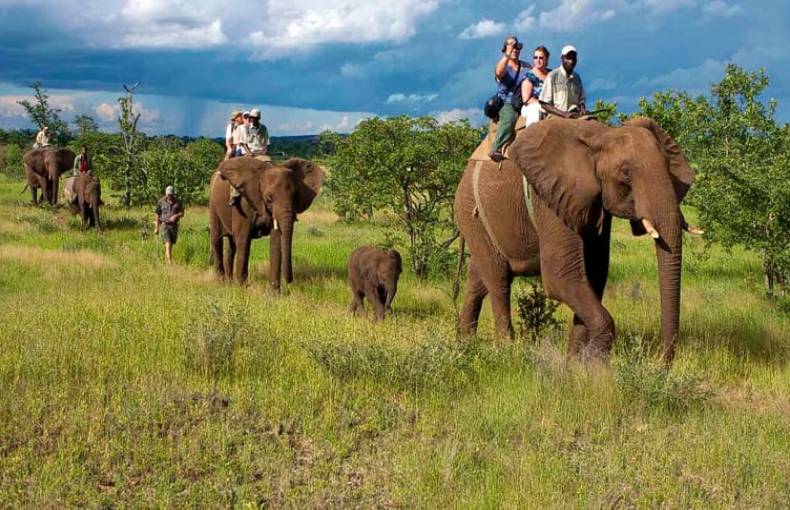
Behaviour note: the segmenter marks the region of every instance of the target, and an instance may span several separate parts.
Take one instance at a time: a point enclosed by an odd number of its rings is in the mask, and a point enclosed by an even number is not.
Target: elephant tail
[[[459,247],[458,261],[452,289],[452,298],[454,303],[456,302],[460,291],[460,277],[463,267],[464,260],[465,242],[463,235],[459,235],[460,240]]]
[[[26,184],[24,188],[22,189],[24,190],[21,190],[20,194],[24,193],[29,187],[29,184]]]

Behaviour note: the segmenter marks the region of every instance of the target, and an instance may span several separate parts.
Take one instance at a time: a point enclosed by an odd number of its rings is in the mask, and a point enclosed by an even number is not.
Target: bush
[[[7,144],[9,145],[0,146],[0,171],[9,178],[20,179],[24,176],[24,170],[23,157],[24,153],[21,147],[15,144]]]
[[[556,318],[555,313],[559,307],[559,303],[548,298],[540,282],[530,284],[530,289],[518,289],[515,295],[517,308],[519,332],[520,337],[535,342],[547,333],[559,330],[561,325],[560,320]]]

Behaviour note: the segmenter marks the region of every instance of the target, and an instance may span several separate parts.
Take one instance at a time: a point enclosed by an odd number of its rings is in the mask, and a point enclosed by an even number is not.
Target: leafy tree
[[[17,101],[26,111],[31,120],[39,131],[45,125],[49,127],[53,140],[56,145],[61,145],[66,143],[70,137],[68,126],[59,116],[61,109],[53,108],[49,105],[49,96],[43,88],[40,82],[36,81],[31,84],[34,94],[34,101],[32,102],[27,100]]]
[[[77,135],[81,137],[94,132],[98,131],[98,126],[95,120],[90,116],[85,114],[81,114],[75,118],[74,123],[77,127]]]
[[[442,246],[437,239],[453,229],[452,208],[454,193],[468,158],[481,139],[481,131],[471,127],[467,121],[440,124],[432,117],[413,118],[403,116],[386,119],[372,118],[361,122],[352,134],[346,137],[331,133],[322,134],[322,146],[334,153],[329,156],[330,177],[327,185],[335,201],[335,210],[349,220],[369,215],[374,210],[384,209],[394,214],[406,237],[413,271],[422,279],[428,276],[431,260]]]
[[[763,271],[768,292],[773,295],[778,289],[785,293],[787,277],[790,272],[790,135],[788,126],[779,127],[773,119],[777,104],[773,99],[763,103],[760,98],[769,83],[765,71],[748,72],[733,64],[729,64],[722,80],[712,87],[711,99],[700,96],[694,99],[684,92],[668,92],[655,95],[652,101],[643,101],[640,106],[643,114],[653,117],[678,140],[690,161],[699,171],[689,196],[690,202],[698,208],[709,239],[721,242],[726,246],[740,245],[759,252],[763,262]]]

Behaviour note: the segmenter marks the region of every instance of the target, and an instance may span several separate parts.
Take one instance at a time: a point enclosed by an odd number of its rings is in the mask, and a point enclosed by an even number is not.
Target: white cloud
[[[461,39],[467,40],[480,39],[496,35],[502,33],[506,27],[504,23],[498,22],[488,19],[483,19],[478,22],[465,28],[458,36]]]
[[[360,78],[364,76],[364,71],[365,67],[361,64],[348,63],[344,63],[340,69],[341,75],[348,78]]]
[[[460,120],[465,119],[469,120],[472,124],[479,125],[482,121],[483,117],[481,109],[477,108],[465,108],[467,109],[454,108],[454,109],[438,112],[432,114],[440,124],[443,124]]]
[[[713,16],[732,17],[743,13],[743,10],[739,4],[728,4],[727,2],[719,0],[714,0],[704,4],[703,9],[705,13]]]
[[[157,124],[160,118],[160,112],[156,109],[147,109],[142,101],[135,101],[133,112],[140,114],[140,125],[153,126]],[[103,102],[94,108],[95,113],[103,122],[116,122],[120,114],[120,107],[117,103],[113,104],[107,102]]]
[[[415,94],[411,94],[407,95],[402,93],[396,93],[389,96],[386,102],[388,104],[398,103],[405,102],[422,103],[426,103],[431,102],[438,98],[438,94],[427,94],[423,95]]]
[[[533,13],[535,9],[535,5],[530,5],[528,8],[520,12],[514,24],[514,27],[517,32],[525,32],[530,30],[534,27],[536,23],[536,19]]]
[[[250,34],[249,39],[256,50],[254,57],[262,59],[274,59],[290,53],[304,51],[323,43],[363,43],[406,40],[414,35],[419,21],[437,9],[440,0],[402,0],[395,2],[388,0],[338,0],[330,4],[322,0],[303,0],[295,4],[292,0],[269,0],[265,15],[262,19],[263,28]]]
[[[541,12],[539,16],[540,24],[542,28],[559,32],[570,32],[598,22],[612,19],[616,13],[612,5],[620,2],[595,1],[591,0],[561,0],[559,5],[551,10]]]

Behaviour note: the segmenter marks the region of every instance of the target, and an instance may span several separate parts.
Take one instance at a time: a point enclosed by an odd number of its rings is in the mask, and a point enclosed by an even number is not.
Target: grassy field
[[[494,341],[488,304],[475,341],[456,342],[450,277],[422,283],[404,272],[391,319],[379,324],[346,313],[351,297],[345,279],[345,261],[352,248],[384,239],[381,226],[339,224],[322,197],[299,221],[295,237],[295,282],[277,297],[268,291],[264,277],[268,240],[255,243],[249,288],[220,284],[210,272],[206,208],[188,208],[175,252],[176,266],[164,267],[160,242],[153,235],[152,210],[104,207],[104,232],[83,232],[67,211],[28,206],[20,182],[0,178],[0,507],[304,507],[533,508],[557,507],[778,508],[790,502],[790,319],[785,310],[763,298],[758,258],[753,254],[705,248],[702,240],[686,238],[681,343],[675,366],[668,375],[654,363],[659,320],[655,256],[649,241],[630,237],[625,222],[616,222],[611,276],[605,303],[616,320],[619,336],[611,369],[581,368],[564,360],[562,334],[538,343]]]

